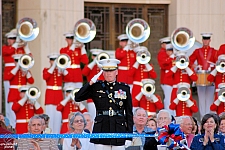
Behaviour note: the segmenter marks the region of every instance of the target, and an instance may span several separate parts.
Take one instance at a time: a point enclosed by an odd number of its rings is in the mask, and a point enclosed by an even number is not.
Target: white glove
[[[28,79],[32,77],[30,72],[28,71],[27,70],[26,78]]]
[[[25,94],[25,95],[22,99],[17,102],[22,106],[24,105],[28,98],[27,99],[27,94]]]
[[[64,106],[67,104],[67,103],[71,98],[70,94],[69,96],[68,96],[63,100],[59,103]]]
[[[130,48],[129,44],[128,46],[127,44],[123,49],[123,50],[128,51]]]
[[[63,70],[63,74],[65,77],[68,73],[68,71],[67,70]]]
[[[142,99],[143,94],[141,91],[135,98],[139,101],[140,101],[141,97]]]
[[[11,71],[12,74],[15,75],[19,69],[20,67],[18,62],[16,65]]]
[[[185,69],[188,74],[188,76],[191,76],[194,72],[188,67],[185,68]]]
[[[147,63],[146,65],[145,63],[145,66],[147,70],[147,71],[151,71],[152,69],[151,65]]]
[[[189,99],[186,101],[187,107],[190,107],[194,105],[194,103]]]
[[[75,102],[78,103],[79,107],[79,108],[81,111],[85,109],[85,105],[84,104],[80,102]]]
[[[83,45],[81,49],[81,55],[86,54],[88,54],[86,52],[85,45]]]
[[[216,106],[219,106],[221,102],[218,98],[214,103]]]
[[[134,68],[138,69],[139,65],[140,64],[136,61],[133,66]]]
[[[132,145],[132,141],[128,140],[126,140],[125,143],[125,148],[126,148]]]
[[[19,37],[17,36],[16,40],[14,44],[11,46],[14,47],[16,50],[18,47],[18,46],[21,41]]]
[[[171,70],[174,74],[176,72],[178,68],[177,69],[176,65],[172,67]]]
[[[169,57],[173,59],[175,58],[175,55],[173,54],[172,53]]]
[[[179,99],[177,98],[172,101],[177,105],[179,103]]]
[[[30,54],[31,52],[29,48],[28,43],[26,43],[24,47],[24,50],[26,54]]]
[[[88,64],[88,68],[92,70],[93,68],[96,64],[96,58],[97,60],[96,56],[92,62]]]
[[[102,73],[103,71],[103,70],[102,69],[99,73],[94,76],[91,80],[94,84]]]
[[[217,70],[215,68],[210,74],[214,76],[216,76],[217,72]]]
[[[51,75],[52,74],[56,66],[56,60],[55,60],[52,66],[50,66],[52,67],[48,69],[48,71]]]
[[[159,99],[153,94],[151,97],[151,98],[155,104]]]
[[[41,106],[36,100],[34,103],[34,106],[37,111]]]

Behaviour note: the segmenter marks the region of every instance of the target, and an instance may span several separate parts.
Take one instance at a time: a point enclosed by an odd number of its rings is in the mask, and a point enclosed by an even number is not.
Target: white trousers
[[[92,101],[91,103],[87,103],[88,111],[90,114],[93,120],[96,116],[96,108],[94,103]]]
[[[10,124],[14,129],[16,125],[16,117],[15,113],[12,109],[13,102],[10,102],[9,105],[9,109],[10,107],[9,112],[9,118],[8,118],[10,122]]]
[[[214,101],[214,97],[215,87],[213,86],[197,86],[198,97],[199,101],[199,108],[201,120],[205,114],[210,113],[210,107],[211,105]]]
[[[52,130],[52,133],[55,134],[59,134],[60,132],[61,127],[62,115],[60,111],[57,111],[56,106],[54,105],[47,105],[45,106],[46,110],[46,114],[50,117],[49,124],[49,128],[53,129]]]
[[[162,87],[164,94],[164,108],[169,111],[171,115],[175,116],[176,115],[174,110],[169,109],[170,104],[171,102],[170,103],[171,97],[171,95],[173,87],[169,85],[164,84]]]
[[[11,108],[8,102],[8,96],[10,84],[9,81],[5,80],[4,83],[4,87],[5,101],[5,105],[6,117],[9,118],[10,116]]]
[[[125,150],[125,146],[117,146],[105,145],[99,144],[95,144],[95,149],[98,150]]]

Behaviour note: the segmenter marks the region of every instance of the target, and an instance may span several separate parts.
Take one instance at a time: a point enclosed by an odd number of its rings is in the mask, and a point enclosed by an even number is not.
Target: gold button
[[[108,101],[111,103],[112,103],[112,100]]]
[[[98,97],[101,98],[101,96]]]
[[[110,107],[109,110],[112,110],[112,107]]]
[[[110,87],[110,89],[113,89],[113,87]]]

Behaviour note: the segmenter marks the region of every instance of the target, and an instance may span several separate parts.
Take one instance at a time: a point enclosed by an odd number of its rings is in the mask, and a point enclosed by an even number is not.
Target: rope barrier
[[[94,133],[90,134],[3,134],[5,135],[1,134],[0,137],[1,138],[12,138],[16,139],[25,138],[125,138],[142,137],[155,137],[159,135],[155,134],[141,134],[123,133]]]

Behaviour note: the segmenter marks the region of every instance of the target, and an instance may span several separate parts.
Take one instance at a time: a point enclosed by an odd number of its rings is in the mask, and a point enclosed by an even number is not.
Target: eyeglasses
[[[82,120],[74,120],[74,123],[80,123],[78,122],[83,123],[84,123],[84,120],[80,119]]]
[[[190,123],[186,124],[184,123],[185,126],[192,126],[195,125]]]

